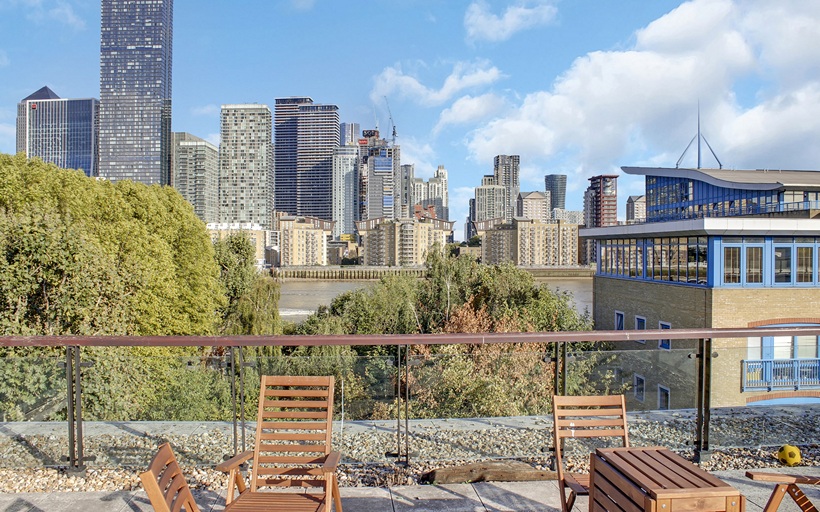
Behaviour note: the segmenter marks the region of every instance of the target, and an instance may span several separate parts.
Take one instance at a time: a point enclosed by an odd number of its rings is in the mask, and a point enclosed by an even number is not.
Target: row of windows
[[[820,265],[820,251],[817,246],[800,244],[767,246],[763,245],[723,245],[723,266],[722,279],[724,285],[748,285],[752,286],[775,285],[810,285],[819,282],[817,270]]]
[[[615,311],[615,330],[625,330],[625,316],[623,312]],[[634,318],[634,330],[646,330],[646,318],[641,316],[636,315]],[[667,350],[671,350],[671,339],[662,339],[658,341],[658,348]],[[672,329],[671,323],[662,321],[659,321],[658,326],[659,329]],[[645,344],[647,340],[635,340],[639,343]]]
[[[669,281],[705,286],[707,282],[708,256],[707,237],[673,237],[671,238],[625,239],[604,240],[600,241],[599,273],[646,280]]]

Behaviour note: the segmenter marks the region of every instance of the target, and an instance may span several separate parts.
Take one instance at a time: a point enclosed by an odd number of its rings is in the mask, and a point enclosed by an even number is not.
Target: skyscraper
[[[275,160],[274,185],[276,210],[299,216],[309,216],[327,220],[332,219],[332,174],[333,152],[340,142],[340,128],[338,106],[314,104],[310,97],[276,98],[275,113]]]
[[[340,123],[340,146],[353,145],[357,145],[359,137],[361,136],[360,127],[359,123]]]
[[[216,146],[200,138],[185,132],[175,132],[173,136],[172,169],[172,180],[174,188],[189,202],[193,205],[195,213],[199,219],[206,223],[214,223],[219,221],[218,213],[219,207],[218,182],[219,174],[219,151]]]
[[[222,105],[221,116],[220,170],[219,177],[219,217],[221,223],[253,223],[271,229],[273,220],[273,172],[272,126],[271,111],[267,105],[257,104]]]
[[[359,154],[358,147],[354,145],[346,145],[335,148],[333,159],[333,191],[332,195],[333,205],[333,213],[332,218],[334,222],[333,233],[334,239],[339,239],[344,235],[355,235],[355,222],[358,218],[358,188],[359,184],[358,167]]]
[[[362,215],[361,220],[383,218],[395,219],[401,217],[401,179],[402,175],[400,159],[400,146],[390,146],[387,140],[379,138],[379,130],[365,130],[359,147],[360,151],[359,171],[361,179],[360,192]]]
[[[557,209],[565,209],[566,188],[567,182],[567,175],[561,174],[545,175],[545,190],[550,193],[550,211]]]
[[[173,13],[173,0],[102,0],[101,24],[100,72],[100,176],[113,180],[127,179],[149,184],[156,183],[171,184],[171,117]]]
[[[617,175],[600,175],[589,178],[590,184],[585,193],[585,202],[584,206],[585,216],[585,224],[587,228],[598,227],[604,227],[617,225]]]
[[[520,155],[497,155],[494,159],[494,175],[496,184],[505,188],[505,195],[506,209],[503,216],[506,221],[511,221],[514,216],[516,201],[520,191],[519,171],[520,163]]]
[[[16,149],[18,153],[25,153],[29,158],[36,157],[65,169],[81,169],[89,176],[96,176],[98,167],[98,124],[99,104],[96,99],[62,99],[46,86],[22,100],[18,105]]]

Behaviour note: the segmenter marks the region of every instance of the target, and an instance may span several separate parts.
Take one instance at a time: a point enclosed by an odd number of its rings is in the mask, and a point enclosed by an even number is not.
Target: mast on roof
[[[701,140],[703,140],[711,153],[719,165],[719,169],[722,169],[722,164],[706,138],[701,132],[700,117],[700,107],[698,101],[697,126],[697,133],[689,143],[683,153],[677,161],[675,167],[679,168],[680,164],[694,141],[697,139],[697,169],[702,169],[701,146]]]

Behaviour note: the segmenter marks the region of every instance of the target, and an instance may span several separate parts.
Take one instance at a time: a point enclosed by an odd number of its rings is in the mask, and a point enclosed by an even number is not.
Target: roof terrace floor
[[[424,512],[445,511],[450,512],[553,511],[560,510],[557,483],[553,481],[531,482],[483,482],[468,484],[401,486],[386,488],[340,488],[344,510],[352,512]],[[153,511],[143,491],[128,492],[77,492],[0,494],[0,510],[7,512],[148,512]],[[740,490],[747,499],[747,511],[763,510],[774,484],[750,481],[741,470],[714,472],[717,476]],[[224,493],[204,492],[194,492],[203,512],[217,512],[223,510]],[[779,468],[780,472],[820,476],[820,467]],[[803,491],[816,503],[820,503],[820,487],[804,486]],[[785,512],[800,510],[786,497],[779,510]],[[585,511],[588,505],[587,498],[579,498],[574,510]]]

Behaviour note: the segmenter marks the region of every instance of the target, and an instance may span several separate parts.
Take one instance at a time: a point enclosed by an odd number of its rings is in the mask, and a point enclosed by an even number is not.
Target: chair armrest
[[[254,454],[254,450],[248,450],[237,455],[217,465],[214,469],[224,472],[229,472],[233,469],[237,468],[248,460],[252,458]]]
[[[339,451],[334,451],[329,453],[323,465],[322,470],[324,473],[335,472],[336,469],[340,461],[341,455]]]
[[[807,484],[820,485],[820,477],[815,477],[799,475],[768,472],[747,471],[745,476],[753,480],[780,483]]]

